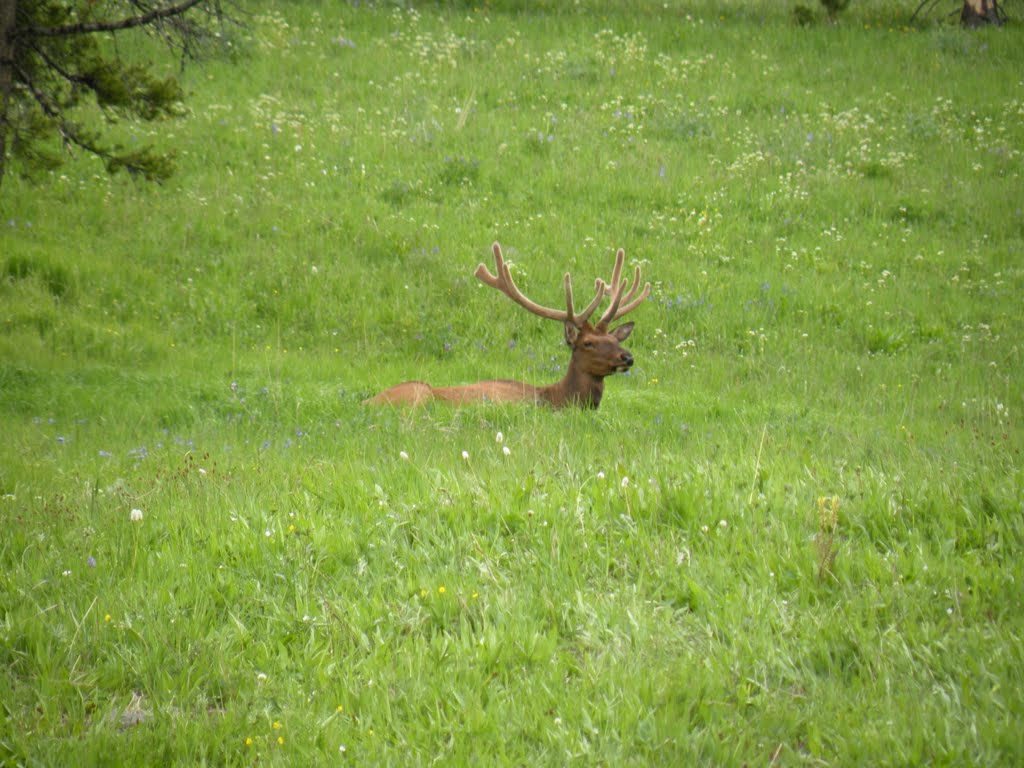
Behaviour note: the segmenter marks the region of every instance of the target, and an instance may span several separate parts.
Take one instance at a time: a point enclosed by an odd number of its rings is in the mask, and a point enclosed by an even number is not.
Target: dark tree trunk
[[[965,27],[976,27],[989,24],[1002,25],[1004,18],[997,0],[964,0],[961,15],[961,24]]]
[[[4,0],[0,5],[0,183],[2,181],[6,167],[7,146],[9,131],[9,111],[11,107],[11,94],[14,83],[13,68],[15,44],[14,33],[16,22],[17,0]]]

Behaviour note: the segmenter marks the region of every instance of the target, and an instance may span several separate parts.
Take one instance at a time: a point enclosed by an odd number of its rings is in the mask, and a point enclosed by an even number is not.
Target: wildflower
[[[603,471],[599,471],[596,476],[598,480],[604,480],[605,478],[605,474]]]
[[[502,450],[503,454],[503,455],[507,457],[511,455],[511,452],[508,446],[503,446]]]
[[[343,705],[338,705],[336,709],[336,712],[340,713],[344,711],[344,709]]]
[[[347,749],[345,745],[340,745],[339,748],[339,752],[344,753],[348,750]]]
[[[92,568],[96,568],[96,560],[93,556],[89,556],[86,561],[87,565]]]
[[[406,451],[402,450],[404,451],[400,451],[399,455],[400,459],[408,461],[407,460],[409,459],[409,455]]]
[[[245,745],[248,746],[252,746],[253,742],[254,744],[252,737],[246,737],[245,741]]]
[[[130,515],[130,522],[141,522],[143,519],[143,513],[141,509],[136,508],[131,510]]]
[[[628,477],[624,476],[621,482],[621,486],[624,490],[625,489],[629,487],[630,482]]]
[[[112,619],[112,617],[109,613],[104,616],[104,622],[109,623]]]
[[[267,676],[266,673],[261,672],[257,674],[257,680],[259,683],[263,683],[267,680]]]
[[[463,450],[461,454],[463,460],[468,461],[470,457],[468,451]]]
[[[719,523],[719,527],[723,529],[727,528],[728,524],[726,520],[722,519]]]
[[[279,730],[282,726],[282,724],[278,721],[274,721],[272,724],[272,728],[275,730]]]
[[[427,595],[427,591],[425,588],[421,588],[420,592],[419,593],[421,598],[425,598]]]
[[[438,594],[442,595],[446,593],[446,587],[442,585],[438,587]]]
[[[502,432],[498,431],[496,434],[495,438],[496,442],[500,444],[504,442],[504,436]]]

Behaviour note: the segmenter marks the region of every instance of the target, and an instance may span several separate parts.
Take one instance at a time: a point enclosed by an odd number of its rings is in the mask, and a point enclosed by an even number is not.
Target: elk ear
[[[572,320],[564,322],[564,329],[566,344],[573,347],[579,337],[580,329]]]
[[[628,322],[610,331],[610,334],[620,342],[624,341],[629,337],[633,330],[634,326],[634,322]]]

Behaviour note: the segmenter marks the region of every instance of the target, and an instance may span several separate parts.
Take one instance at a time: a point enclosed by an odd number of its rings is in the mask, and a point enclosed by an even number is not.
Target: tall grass
[[[933,24],[908,29],[889,5],[865,2],[833,23],[799,27],[780,4],[673,5],[456,3],[418,7],[267,2],[232,38],[228,54],[185,73],[191,111],[186,120],[116,129],[176,149],[180,173],[162,188],[109,177],[85,157],[36,184],[7,177],[0,200],[0,419],[0,602],[0,760],[9,765],[252,764],[1018,764],[1022,739],[1021,398],[1024,94],[1019,28],[969,33]],[[371,410],[359,401],[380,388],[412,377],[443,385],[499,376],[553,382],[566,364],[560,329],[524,313],[471,277],[498,238],[522,287],[540,302],[556,303],[564,270],[585,281],[607,272],[616,246],[656,284],[629,344],[638,366],[610,380],[599,412],[557,412],[525,406]]]

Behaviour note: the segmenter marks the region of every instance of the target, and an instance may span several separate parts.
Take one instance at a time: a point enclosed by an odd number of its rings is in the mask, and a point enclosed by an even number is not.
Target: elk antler
[[[624,258],[624,250],[620,248],[617,252],[611,284],[612,288],[612,300],[608,308],[601,316],[597,326],[598,330],[606,330],[609,324],[629,313],[647,299],[651,290],[650,282],[645,283],[642,293],[634,299],[641,280],[641,270],[638,265],[635,269],[633,283],[629,292],[625,297],[621,296],[629,281],[625,279],[620,280]]]
[[[640,279],[640,267],[636,268],[633,286],[624,299],[622,294],[629,280],[620,280],[625,251],[621,249],[617,252],[612,282],[613,290],[600,278],[595,279],[595,296],[579,315],[574,314],[573,297],[570,272],[564,275],[566,310],[557,310],[538,305],[523,294],[514,283],[508,266],[503,258],[500,246],[496,241],[492,246],[497,275],[492,274],[483,264],[478,265],[475,274],[480,281],[501,291],[518,304],[532,313],[545,318],[565,322],[572,322],[580,328],[586,323],[606,294],[611,292],[612,302],[599,321],[598,328],[606,330],[609,323],[635,309],[650,294],[650,283],[646,284],[640,296],[634,298]]]
[[[484,264],[479,264],[474,274],[480,281],[501,291],[515,302],[532,313],[545,318],[565,322],[572,322],[581,327],[591,316],[605,294],[607,287],[601,279],[595,281],[595,297],[579,316],[574,313],[573,296],[570,273],[566,272],[564,278],[564,284],[566,303],[566,310],[558,310],[541,306],[524,295],[515,284],[508,266],[503,259],[500,245],[496,242],[492,245],[497,275],[491,274]]]

